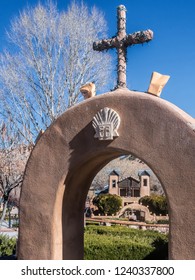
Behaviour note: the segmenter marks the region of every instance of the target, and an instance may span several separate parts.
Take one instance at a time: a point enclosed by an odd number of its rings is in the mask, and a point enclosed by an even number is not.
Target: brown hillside
[[[109,174],[114,170],[119,174],[119,178],[120,180],[128,177],[131,176],[139,180],[138,172],[142,170],[148,170],[151,175],[151,190],[156,192],[160,194],[160,193],[164,193],[161,185],[158,179],[150,168],[143,162],[137,158],[134,158],[130,156],[126,157],[123,157],[115,159],[110,162],[97,174],[92,183],[92,187],[96,189],[101,189],[105,187],[108,183]]]

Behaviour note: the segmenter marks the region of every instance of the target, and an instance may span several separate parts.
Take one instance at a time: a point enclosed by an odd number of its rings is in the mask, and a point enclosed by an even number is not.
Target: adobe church
[[[122,199],[122,207],[134,202],[138,202],[141,197],[150,195],[150,173],[146,170],[138,172],[139,179],[137,179],[131,176],[123,179],[120,179],[120,177],[118,173],[114,170],[109,174],[109,179],[108,186],[100,193],[108,193],[117,195],[121,197]]]

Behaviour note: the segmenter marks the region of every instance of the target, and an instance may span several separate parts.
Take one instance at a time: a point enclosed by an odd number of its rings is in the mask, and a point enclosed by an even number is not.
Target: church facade
[[[114,170],[109,174],[109,178],[108,187],[106,191],[108,193],[117,195],[121,197],[122,201],[123,207],[129,204],[134,202],[138,202],[141,197],[145,196],[150,195],[150,176],[149,172],[145,170],[143,171],[139,171],[138,174],[138,179],[131,176],[128,177],[121,180],[119,174]]]

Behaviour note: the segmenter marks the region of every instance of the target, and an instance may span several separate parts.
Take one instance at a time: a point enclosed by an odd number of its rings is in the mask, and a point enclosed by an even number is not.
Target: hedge
[[[116,227],[90,226],[85,229],[84,255],[86,260],[132,260],[155,259],[167,259],[168,253],[168,239],[166,235],[157,232],[151,231],[143,231],[135,229],[128,229],[130,228],[116,226]]]
[[[153,231],[144,231],[136,229],[131,229],[126,227],[118,226],[109,227],[101,226],[87,226],[85,229],[84,254],[86,260],[133,260],[154,259],[163,260],[168,258],[168,239],[167,235],[161,234],[157,232]],[[0,234],[0,257],[9,256],[14,255],[16,250],[16,238],[11,238],[6,235]]]

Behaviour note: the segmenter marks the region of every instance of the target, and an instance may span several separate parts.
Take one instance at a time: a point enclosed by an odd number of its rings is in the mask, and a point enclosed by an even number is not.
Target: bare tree
[[[109,80],[111,67],[111,57],[107,54],[98,53],[93,51],[92,46],[93,42],[100,38],[105,37],[106,23],[101,12],[94,8],[90,10],[83,4],[80,5],[73,3],[66,12],[59,12],[56,6],[50,1],[46,6],[39,4],[33,8],[29,8],[20,13],[20,15],[11,22],[11,27],[8,35],[10,47],[0,55],[0,101],[2,110],[0,112],[2,118],[11,119],[17,129],[28,142],[32,142],[35,138],[41,129],[45,129],[65,110],[81,100],[79,92],[80,86],[88,82],[95,81],[97,89],[102,90]]]
[[[23,174],[27,159],[28,159],[32,146],[27,146],[23,144],[19,144],[19,135],[13,127],[13,123],[12,122],[8,124],[2,123],[0,125],[0,183],[0,199],[3,204],[3,210],[0,216],[0,228],[4,220],[9,201],[10,202],[13,200],[17,201],[19,197],[20,192],[20,188],[23,178]]]

